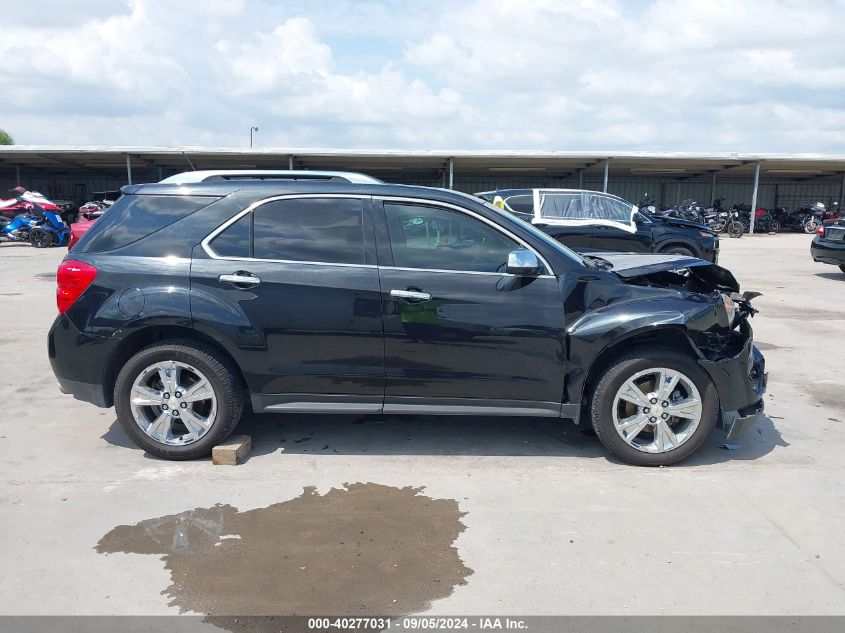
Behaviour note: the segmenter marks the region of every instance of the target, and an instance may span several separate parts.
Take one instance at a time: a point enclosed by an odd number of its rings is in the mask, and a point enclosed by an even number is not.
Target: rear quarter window
[[[103,252],[123,247],[133,243],[192,214],[216,201],[219,197],[170,195],[123,195],[106,213],[95,222],[76,248],[82,252]]]

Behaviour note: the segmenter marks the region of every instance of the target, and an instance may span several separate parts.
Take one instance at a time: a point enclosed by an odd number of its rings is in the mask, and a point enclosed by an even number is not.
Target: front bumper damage
[[[722,414],[719,426],[725,431],[729,440],[733,440],[739,437],[750,427],[762,418],[764,409],[763,396],[766,390],[768,376],[763,355],[754,345],[750,325],[745,321],[740,327],[740,334],[745,339],[738,352],[729,357],[712,360],[701,359],[699,362],[715,383],[719,396]]]

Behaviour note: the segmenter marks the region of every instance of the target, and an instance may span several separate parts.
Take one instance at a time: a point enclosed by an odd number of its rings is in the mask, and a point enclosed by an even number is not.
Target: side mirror
[[[519,248],[509,253],[507,264],[506,273],[521,276],[535,276],[541,274],[543,270],[543,266],[535,253],[529,249],[523,248]]]

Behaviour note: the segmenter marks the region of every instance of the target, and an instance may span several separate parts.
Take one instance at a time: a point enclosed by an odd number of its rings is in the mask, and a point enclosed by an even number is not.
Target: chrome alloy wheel
[[[692,437],[702,418],[702,401],[698,390],[690,378],[677,370],[665,368],[651,368],[637,373],[623,383],[614,397],[612,414],[615,429],[625,442],[637,450],[649,453],[664,453],[677,448]]]
[[[130,406],[135,421],[144,433],[152,439],[162,444],[176,446],[189,444],[201,439],[211,427],[217,414],[217,401],[211,384],[205,376],[195,368],[182,362],[170,360],[158,362],[149,366],[140,373],[132,385],[130,396]]]

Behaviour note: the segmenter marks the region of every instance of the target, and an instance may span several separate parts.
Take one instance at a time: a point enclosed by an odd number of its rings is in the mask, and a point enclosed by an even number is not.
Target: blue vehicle
[[[51,246],[63,246],[67,245],[70,235],[70,230],[68,226],[55,211],[44,211],[40,217],[34,218],[29,227],[29,243],[36,248],[45,248]]]
[[[34,223],[34,217],[29,213],[23,213],[18,215],[10,221],[6,218],[0,218],[0,235],[1,241],[18,242],[29,242],[29,236],[32,224]]]

